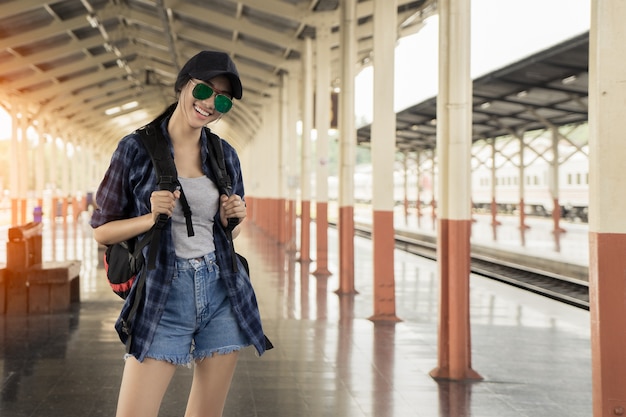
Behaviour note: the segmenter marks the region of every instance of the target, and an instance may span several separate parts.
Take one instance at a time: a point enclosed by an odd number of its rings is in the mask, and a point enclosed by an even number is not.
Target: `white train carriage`
[[[534,163],[524,168],[524,210],[526,214],[546,216],[551,215],[554,209],[554,193],[556,189],[561,216],[575,220],[587,221],[588,201],[588,158],[583,154],[575,154],[559,166],[559,181],[558,188],[552,186],[552,168],[546,160],[538,160]],[[511,164],[497,168],[495,178],[495,201],[499,212],[514,213],[519,210],[520,198],[520,169]],[[473,204],[476,210],[483,211],[490,210],[492,199],[492,177],[491,170],[484,166],[475,169],[472,175],[472,194]]]

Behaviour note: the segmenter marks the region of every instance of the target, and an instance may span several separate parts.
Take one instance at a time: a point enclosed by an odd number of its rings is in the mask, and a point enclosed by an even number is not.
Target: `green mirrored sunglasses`
[[[205,100],[211,97],[215,93],[214,105],[216,110],[220,113],[227,113],[231,109],[233,104],[231,99],[225,95],[216,92],[208,85],[201,83],[197,83],[192,80],[191,81],[195,86],[192,91],[193,97],[199,100]]]

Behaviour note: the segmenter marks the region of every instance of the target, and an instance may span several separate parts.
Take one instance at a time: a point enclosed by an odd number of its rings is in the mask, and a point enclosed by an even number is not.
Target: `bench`
[[[52,313],[56,312],[67,311],[72,303],[79,302],[80,298],[79,274],[81,263],[78,261],[68,261],[66,262],[48,262],[29,268],[27,275],[28,295],[28,313]]]
[[[1,268],[0,271],[0,314],[4,313],[6,306],[5,308],[6,300],[6,292],[5,287],[6,289],[5,278],[5,268]]]

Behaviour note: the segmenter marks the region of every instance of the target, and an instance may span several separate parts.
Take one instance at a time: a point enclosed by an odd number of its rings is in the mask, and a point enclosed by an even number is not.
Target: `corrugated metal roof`
[[[585,122],[588,117],[588,61],[589,37],[586,33],[580,35],[476,79],[473,83],[473,140],[496,137],[555,126],[560,126]],[[436,96],[398,112],[396,119],[396,144],[400,151],[411,151],[434,148],[436,139]],[[358,142],[367,145],[370,140],[370,125],[359,128],[357,135]]]

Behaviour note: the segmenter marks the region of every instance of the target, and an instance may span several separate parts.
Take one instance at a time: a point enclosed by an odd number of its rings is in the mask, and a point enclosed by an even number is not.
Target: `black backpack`
[[[154,269],[162,230],[169,218],[163,213],[152,228],[140,239],[136,237],[123,242],[107,246],[104,256],[104,266],[108,281],[113,291],[123,299],[127,298],[139,272],[145,266],[149,269]],[[188,236],[194,236],[193,226],[191,220],[191,210],[178,180],[175,164],[171,156],[168,143],[161,131],[161,123],[175,108],[175,103],[152,122],[137,130],[143,145],[148,152],[152,160],[159,190],[168,190],[173,191],[179,188],[181,192],[180,200],[186,221]],[[217,186],[221,194],[231,195],[232,191],[231,179],[226,171],[221,139],[207,129],[209,148],[209,162],[217,180]],[[239,221],[239,218],[230,218],[227,231],[234,255],[234,248],[230,234]],[[140,274],[135,304],[137,304],[143,289],[145,274]],[[141,250],[149,244],[147,264]],[[236,271],[237,265],[233,256],[233,266]]]

